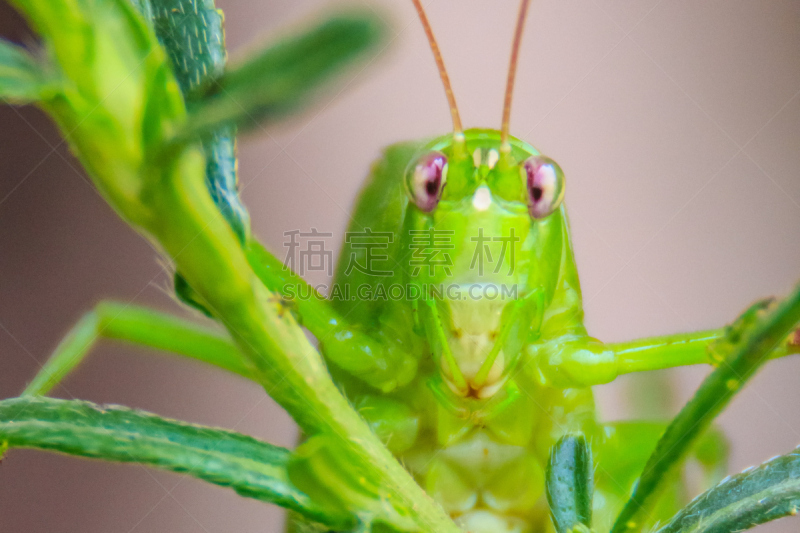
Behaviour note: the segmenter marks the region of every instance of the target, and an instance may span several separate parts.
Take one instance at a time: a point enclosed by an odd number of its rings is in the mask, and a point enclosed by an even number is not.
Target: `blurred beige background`
[[[721,326],[759,297],[787,292],[800,274],[800,3],[795,0],[719,0],[575,1],[537,0],[533,3],[522,51],[511,130],[557,160],[567,173],[567,195],[590,332],[603,340],[613,340]],[[169,282],[152,247],[118,220],[89,184],[48,120],[32,108],[0,108],[0,398],[17,395],[70,325],[100,298],[112,298],[176,310],[164,289]],[[395,23],[390,46],[378,61],[345,77],[338,93],[324,95],[314,109],[295,120],[241,140],[241,181],[256,233],[282,256],[285,230],[319,228],[341,238],[362,179],[381,147],[402,139],[440,134],[449,129],[449,116],[435,67],[409,1],[372,2]],[[194,480],[137,467],[105,464],[28,451],[13,451],[0,466],[0,533],[278,532],[283,517],[276,509]],[[254,385],[189,362],[105,342],[57,395],[124,404],[172,417],[239,430],[280,445],[291,445],[296,432],[290,419]],[[427,0],[428,6],[466,126],[498,127],[516,1]],[[800,358],[770,363],[720,418],[733,444],[732,471],[791,450],[800,440]],[[273,31],[302,21],[335,2],[222,0],[232,55]],[[621,418],[631,411],[625,398],[630,379],[596,389],[606,418]],[[670,408],[675,410],[707,372],[699,367],[673,373],[679,391]],[[0,34],[19,40],[29,39],[8,6],[0,2]],[[796,531],[800,522],[795,518],[764,527],[762,531]]]

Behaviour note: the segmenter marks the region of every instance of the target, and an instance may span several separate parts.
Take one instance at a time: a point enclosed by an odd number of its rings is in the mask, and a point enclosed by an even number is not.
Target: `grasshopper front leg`
[[[259,243],[253,241],[247,251],[248,261],[264,285],[274,293],[282,295],[287,309],[296,311],[298,321],[316,337],[326,358],[351,375],[381,391],[388,392],[409,383],[417,373],[417,360],[411,347],[403,345],[402,341],[390,334],[389,330],[380,328],[369,334],[353,325],[342,315],[332,308],[329,301],[298,275],[287,268]]]
[[[72,328],[59,344],[48,360],[23,393],[27,395],[45,395],[82,362],[96,343],[102,339],[119,340],[188,357],[210,364],[252,380],[255,373],[228,336],[224,333],[208,330],[194,323],[163,313],[142,307],[113,302],[101,302],[92,310],[86,313]]]
[[[586,336],[563,337],[528,347],[530,368],[536,368],[538,382],[558,387],[584,387],[608,383],[622,374],[700,364],[717,365],[726,359],[727,340],[735,338],[741,328],[755,319],[758,313],[765,309],[771,301],[765,300],[750,307],[732,324],[725,328],[645,338],[618,343],[605,344]],[[772,350],[770,358],[778,358],[793,354],[800,353],[800,327]]]

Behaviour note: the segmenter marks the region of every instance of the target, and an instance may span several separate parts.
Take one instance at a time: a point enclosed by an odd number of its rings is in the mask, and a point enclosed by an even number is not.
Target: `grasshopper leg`
[[[68,375],[89,353],[94,344],[101,339],[115,339],[173,353],[202,361],[251,379],[254,373],[231,339],[225,333],[208,330],[194,323],[163,313],[142,307],[112,302],[101,302],[78,321],[58,345],[48,360],[22,394],[29,395],[45,395]]]
[[[547,384],[559,387],[583,387],[607,383],[624,374],[699,364],[717,364],[724,358],[714,348],[725,339],[726,328],[645,338],[617,343],[602,343],[588,337],[565,341],[559,340],[528,346],[529,359],[539,370],[539,379]],[[796,330],[793,335],[773,350],[770,358],[778,358],[793,354],[800,353],[800,330]]]
[[[273,255],[257,242],[253,241],[247,251],[248,259],[257,276],[267,288],[283,297],[288,308],[296,310],[297,320],[316,337],[326,358],[344,371],[373,387],[384,392],[388,392],[411,381],[417,371],[417,359],[412,355],[414,351],[402,345],[399,340],[382,331],[377,331],[373,334],[353,325],[330,305],[329,301],[298,275],[288,269]]]

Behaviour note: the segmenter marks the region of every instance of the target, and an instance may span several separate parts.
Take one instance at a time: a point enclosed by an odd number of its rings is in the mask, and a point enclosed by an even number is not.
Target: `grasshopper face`
[[[561,258],[564,180],[560,167],[528,145],[514,138],[503,150],[499,131],[476,129],[438,139],[410,163],[405,176],[406,190],[411,200],[404,225],[406,237],[417,258],[424,258],[424,264],[409,269],[411,279],[426,297],[419,307],[420,318],[443,380],[454,393],[461,397],[488,398],[501,388],[527,342],[537,338],[545,306],[555,289],[560,267],[551,258]]]

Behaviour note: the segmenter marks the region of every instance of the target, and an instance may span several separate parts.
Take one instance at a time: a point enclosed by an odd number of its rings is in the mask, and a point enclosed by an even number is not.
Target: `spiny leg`
[[[115,339],[196,359],[251,379],[254,373],[233,342],[225,333],[208,330],[194,323],[163,313],[142,307],[112,302],[101,302],[78,321],[61,341],[43,367],[24,391],[23,395],[45,395],[68,375],[88,354],[96,342],[101,339]]]

